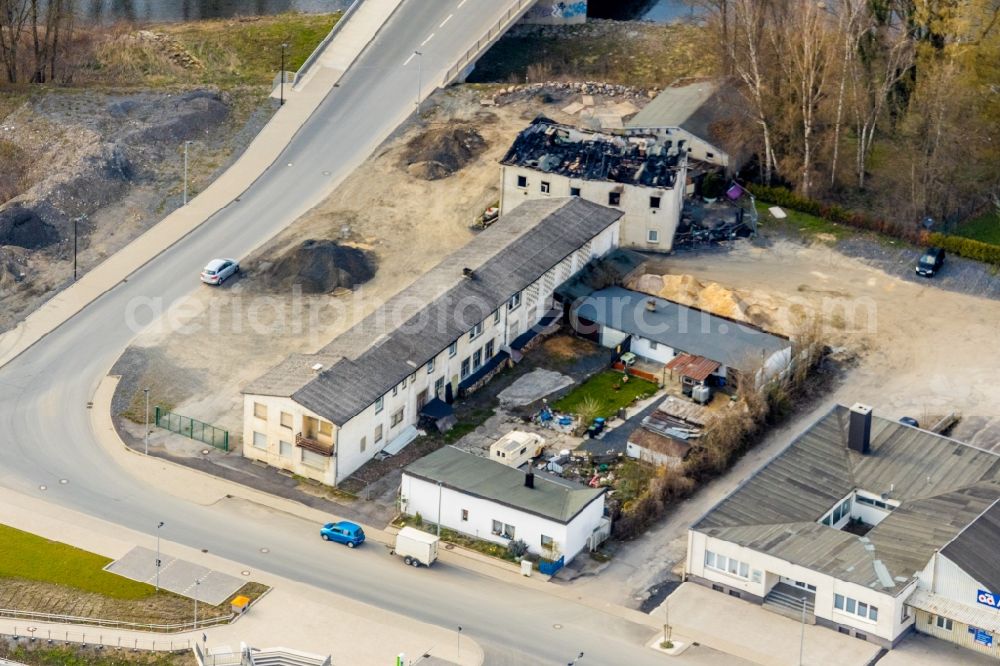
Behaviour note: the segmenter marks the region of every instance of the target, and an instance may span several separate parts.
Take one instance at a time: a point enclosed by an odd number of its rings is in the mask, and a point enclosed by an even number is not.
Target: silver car
[[[238,273],[240,269],[237,261],[233,259],[213,259],[203,270],[200,275],[201,281],[207,284],[214,285],[220,285],[228,278]]]

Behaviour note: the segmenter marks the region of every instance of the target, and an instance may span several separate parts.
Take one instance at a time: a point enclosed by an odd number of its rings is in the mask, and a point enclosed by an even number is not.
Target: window
[[[737,598],[741,598],[741,595],[739,591],[730,589],[728,593],[730,597],[731,596]]]
[[[486,344],[484,353],[486,360],[491,359],[494,355],[494,341],[492,340]]]
[[[467,358],[462,361],[461,366],[461,370],[460,374],[462,379],[466,378],[471,374],[470,365],[470,360],[471,359]]]
[[[482,321],[473,327],[469,334],[469,341],[473,340],[481,334],[483,330],[483,326]]]
[[[515,527],[508,524],[504,524],[504,527],[502,536],[507,539],[515,539]]]
[[[376,427],[374,431],[373,442],[377,444],[382,441],[383,437],[383,427],[381,424]]]
[[[716,567],[716,554],[711,551],[706,551],[705,558],[705,564],[707,567],[714,568]]]
[[[282,411],[280,414],[280,425],[285,428],[289,429],[293,429],[293,419],[292,414]]]
[[[656,350],[658,346],[658,344],[654,341],[649,341],[649,345],[651,350]]]
[[[458,342],[456,341],[449,346],[448,351],[449,357],[453,357],[456,355]]]
[[[740,563],[739,561],[731,558],[729,560],[729,565],[727,570],[730,574],[734,575],[738,575],[738,567]]]
[[[717,554],[711,551],[706,551],[705,560],[705,566],[731,575],[745,579],[750,579],[750,571],[749,564],[726,556]],[[755,571],[755,582],[759,582],[761,572]]]
[[[578,187],[571,187],[570,190],[570,196],[573,197],[579,197],[581,194],[581,189]]]
[[[527,188],[528,184],[527,177],[519,175],[517,178],[517,188]]]
[[[756,583],[760,583],[762,578],[762,572],[759,570],[752,570],[752,582]]]
[[[319,435],[327,437],[332,437],[332,425],[330,422],[320,421],[319,424]]]
[[[434,389],[435,397],[441,397],[444,391],[444,378],[442,377],[435,381]]]
[[[935,622],[937,627],[943,629],[947,631],[953,631],[953,624],[952,620],[941,616],[935,616]]]
[[[652,229],[647,230],[647,241],[650,243],[658,243],[659,241],[658,234],[658,230]]]
[[[416,376],[416,372],[415,372],[410,375],[409,379],[411,383],[415,383]]]
[[[384,406],[384,397],[378,397],[375,402],[375,413],[379,413],[383,410]]]
[[[861,640],[867,640],[867,635],[863,633],[859,632],[856,631],[854,637]]]
[[[503,525],[500,521],[494,520],[492,522],[492,535],[498,535],[502,534],[503,529]]]
[[[403,421],[404,409],[401,408],[391,416],[391,427],[395,427]]]
[[[292,457],[293,445],[289,442],[283,441],[279,441],[279,452],[281,457],[284,458],[291,459]]]
[[[252,443],[254,448],[265,450],[267,449],[267,439],[265,433],[253,432],[253,438]]]
[[[650,209],[659,209],[661,205],[661,196],[650,196],[649,205]]]
[[[366,436],[362,436],[359,443],[359,449],[360,453],[365,451],[367,447],[367,443]]]
[[[401,383],[401,388],[404,389],[406,388],[407,384],[408,378],[404,377],[404,378]]]
[[[858,601],[852,598],[835,593],[834,606],[836,610],[874,621],[878,621],[878,608],[865,602]]]
[[[463,522],[468,521],[469,513],[467,509],[462,509],[461,512],[461,519]]]
[[[392,395],[397,397],[399,388],[397,384],[396,386],[394,386],[392,390]]]
[[[543,194],[547,194],[550,193],[550,183],[546,181],[541,181],[540,186],[540,190]]]
[[[318,453],[306,449],[302,449],[302,463],[307,466],[319,469],[325,469],[327,466],[328,458]]]
[[[498,309],[494,312],[493,317],[493,323],[495,324],[499,324],[501,319],[501,314],[500,309]]]
[[[739,562],[739,576],[743,578],[749,578],[749,568],[748,563],[744,562]]]
[[[508,310],[513,310],[519,307],[521,303],[521,292],[518,292],[509,299],[508,304]]]
[[[621,192],[610,192],[608,198],[608,206],[619,206],[621,198]]]
[[[709,159],[713,158],[714,157],[714,153],[712,152],[706,152],[706,158]]]
[[[427,364],[427,374],[431,374],[434,372],[435,366],[435,360],[433,357]]]
[[[473,371],[478,371],[482,364],[482,350],[476,350],[473,355]]]
[[[266,420],[267,418],[267,407],[265,404],[254,402],[254,417]]]
[[[542,534],[540,538],[540,544],[543,549],[551,549],[555,541],[550,537],[546,535]]]

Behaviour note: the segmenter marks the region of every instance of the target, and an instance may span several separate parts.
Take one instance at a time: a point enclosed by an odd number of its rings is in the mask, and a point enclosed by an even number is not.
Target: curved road
[[[415,49],[420,49],[426,90],[432,89],[448,65],[496,19],[502,10],[491,0],[407,0],[276,161],[241,197],[147,265],[141,272],[104,295],[0,370],[0,484],[150,534],[158,520],[166,521],[163,537],[271,572],[445,627],[464,626],[465,634],[483,644],[490,664],[566,663],[581,650],[590,664],[660,664],[662,657],[642,647],[651,630],[576,603],[445,566],[415,573],[378,548],[353,550],[324,548],[313,526],[285,515],[247,511],[238,502],[209,508],[150,490],[115,465],[93,437],[87,405],[99,382],[138,331],[128,328],[125,314],[138,303],[153,301],[166,308],[197,288],[197,273],[208,256],[242,256],[292,222],[294,216],[350,171],[412,110],[417,92]]]

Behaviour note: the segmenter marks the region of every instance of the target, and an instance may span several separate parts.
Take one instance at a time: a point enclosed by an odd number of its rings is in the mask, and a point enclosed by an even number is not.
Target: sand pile
[[[717,315],[767,328],[773,327],[778,309],[777,305],[765,299],[757,298],[749,292],[730,289],[718,283],[700,281],[690,275],[664,275],[644,274],[631,282],[630,288],[703,310]]]
[[[274,264],[261,267],[260,275],[265,287],[271,290],[286,292],[298,285],[305,294],[328,294],[338,288],[352,288],[371,279],[375,273],[374,263],[365,251],[354,247],[342,245],[334,241],[310,239],[284,253]]]
[[[453,124],[447,127],[431,129],[411,139],[406,145],[403,152],[402,164],[412,176],[426,180],[436,180],[448,177],[476,159],[487,147],[487,141],[469,124]]]

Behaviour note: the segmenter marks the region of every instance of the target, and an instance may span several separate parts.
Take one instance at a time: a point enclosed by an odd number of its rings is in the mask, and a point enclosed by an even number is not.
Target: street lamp
[[[799,666],[802,666],[803,661],[804,641],[804,637],[806,621],[806,610],[807,600],[805,596],[802,597],[802,617],[800,639]]]
[[[196,578],[195,584],[196,588],[194,598],[194,629],[196,630],[198,627],[198,596],[200,584],[200,580]]]
[[[145,396],[145,428],[144,433],[145,455],[148,456],[149,440],[149,398],[150,388],[145,388],[143,389]]]
[[[417,92],[415,105],[418,111],[420,106],[421,99],[422,77],[422,52],[418,51],[414,51],[414,55],[418,57],[418,63],[417,88]]]
[[[280,82],[280,106],[283,106],[284,102],[283,90],[285,78],[285,56],[288,45],[287,43],[281,43],[281,59]]]
[[[184,182],[183,193],[183,205],[187,206],[188,200],[188,152],[189,146],[192,142],[188,140],[184,142],[184,171],[183,178]]]
[[[459,625],[457,628],[457,656],[460,657],[460,648],[461,638],[462,626]]]
[[[87,219],[85,215],[73,218],[73,282],[77,280],[78,273],[77,268],[78,242],[78,223],[80,220]]]
[[[437,524],[437,528],[436,533],[439,538],[441,533],[442,503],[442,482],[438,481],[437,485],[438,485],[439,494],[438,501]]]
[[[155,564],[156,568],[155,582],[155,586],[157,593],[159,590],[159,574],[161,565],[160,552],[160,529],[164,526],[165,522],[160,521],[157,526],[156,536],[157,542],[157,547]]]

